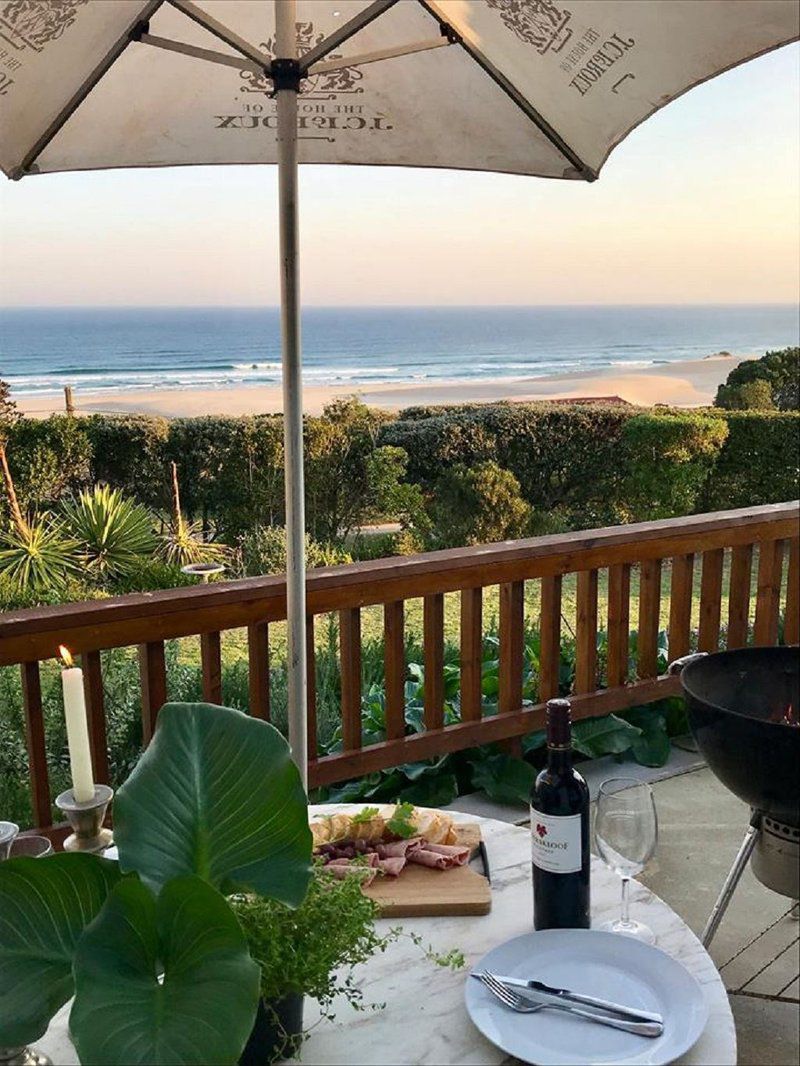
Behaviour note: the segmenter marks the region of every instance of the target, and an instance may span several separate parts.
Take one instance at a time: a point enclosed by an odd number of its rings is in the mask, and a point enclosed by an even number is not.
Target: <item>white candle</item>
[[[61,648],[62,657],[68,665],[63,669],[61,674],[67,737],[74,797],[80,803],[91,801],[94,797],[95,787],[93,777],[83,685],[83,673],[81,669],[71,666],[72,658],[67,649]]]

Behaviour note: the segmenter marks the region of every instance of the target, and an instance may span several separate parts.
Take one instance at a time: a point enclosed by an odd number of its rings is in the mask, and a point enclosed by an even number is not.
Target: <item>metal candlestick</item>
[[[59,795],[55,801],[58,808],[64,812],[73,830],[64,842],[64,850],[94,853],[100,853],[113,844],[113,835],[111,830],[103,827],[106,811],[114,793],[109,786],[97,783],[92,800],[81,802],[76,801],[73,790],[69,789]]]
[[[4,821],[0,821],[0,861],[7,859],[12,845],[19,832],[19,828],[15,823]]]
[[[30,1047],[5,1048],[0,1047],[0,1066],[52,1066],[52,1059]]]

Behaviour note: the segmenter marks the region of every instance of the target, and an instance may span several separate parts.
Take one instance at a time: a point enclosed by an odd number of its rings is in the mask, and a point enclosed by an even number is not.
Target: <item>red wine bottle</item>
[[[572,765],[570,703],[563,698],[547,702],[546,717],[548,764],[538,775],[531,792],[531,820],[534,908],[534,929],[539,930],[554,928],[590,928],[590,846],[589,791],[585,781]]]

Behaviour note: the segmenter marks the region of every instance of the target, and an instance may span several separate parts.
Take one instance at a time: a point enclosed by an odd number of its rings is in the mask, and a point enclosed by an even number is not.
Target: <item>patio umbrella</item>
[[[458,168],[594,181],[611,151],[639,122],[692,87],[737,64],[791,41],[798,35],[798,8],[794,0],[129,0],[0,0],[0,166],[9,177],[101,168],[260,163],[278,163],[286,496],[290,744],[303,774],[306,766],[305,594],[301,360],[299,312],[297,162]]]

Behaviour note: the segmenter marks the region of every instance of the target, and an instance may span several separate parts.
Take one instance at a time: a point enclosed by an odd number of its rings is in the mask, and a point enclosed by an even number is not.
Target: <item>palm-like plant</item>
[[[64,504],[63,509],[68,530],[80,544],[91,568],[101,574],[109,576],[123,575],[153,553],[157,543],[152,527],[151,517],[146,508],[114,489],[102,485],[81,493],[77,498]]]
[[[60,522],[50,514],[43,514],[24,522],[23,526],[13,525],[7,533],[0,535],[0,575],[7,579],[19,590],[39,593],[63,587],[67,580],[78,573],[81,557],[78,542],[69,536]]]
[[[38,593],[63,586],[68,578],[77,572],[80,559],[77,542],[66,534],[60,522],[48,514],[40,515],[29,521],[23,514],[17,498],[14,484],[8,463],[4,441],[0,440],[0,473],[9,503],[11,518],[11,526],[8,532],[0,534],[0,575],[8,580],[20,590]]]
[[[161,554],[168,564],[182,566],[201,563],[221,563],[226,559],[228,552],[226,545],[204,541],[202,533],[202,523],[195,521],[187,521],[181,510],[179,487],[176,464],[172,461],[171,466],[172,490],[172,510],[170,526],[161,538]]]

